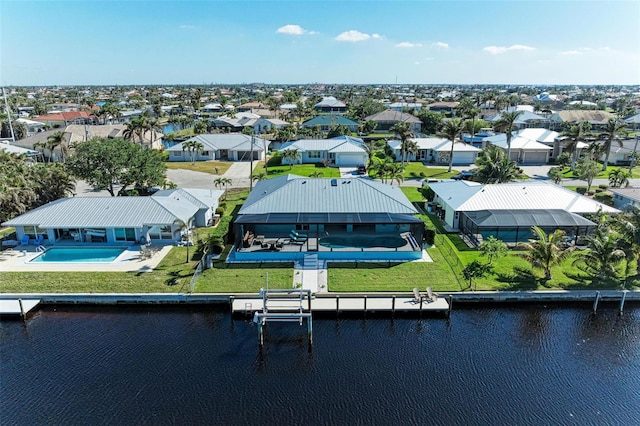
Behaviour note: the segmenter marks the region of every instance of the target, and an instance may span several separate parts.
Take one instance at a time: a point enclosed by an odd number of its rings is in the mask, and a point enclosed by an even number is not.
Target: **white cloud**
[[[561,55],[570,56],[582,55],[582,52],[581,52],[577,50],[568,50],[570,51],[566,51],[560,52]]]
[[[449,44],[448,43],[440,42],[439,42],[432,43],[432,47],[443,49],[447,49],[449,48]]]
[[[288,24],[278,28],[276,32],[279,33],[283,34],[301,36],[299,35],[310,34],[308,35],[316,34],[316,32],[307,30],[298,25],[292,24]]]
[[[517,50],[526,51],[531,51],[536,49],[533,47],[522,45],[513,45],[509,47],[499,46],[490,46],[483,48],[483,51],[491,54],[496,55],[505,53],[509,51],[519,51]]]
[[[402,42],[397,44],[394,46],[401,48],[407,48],[420,47],[423,45],[419,43],[406,42]]]
[[[365,41],[369,39],[381,39],[384,38],[380,35],[375,33],[371,34],[363,33],[359,31],[355,30],[350,30],[342,33],[335,37],[335,41],[354,42],[358,42]]]

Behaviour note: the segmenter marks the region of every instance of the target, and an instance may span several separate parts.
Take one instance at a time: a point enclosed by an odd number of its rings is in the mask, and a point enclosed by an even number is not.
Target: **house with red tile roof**
[[[44,115],[32,118],[34,119],[32,120],[41,122],[51,126],[65,127],[72,124],[97,124],[96,119],[91,113],[84,111],[69,111],[67,112],[58,112]]]

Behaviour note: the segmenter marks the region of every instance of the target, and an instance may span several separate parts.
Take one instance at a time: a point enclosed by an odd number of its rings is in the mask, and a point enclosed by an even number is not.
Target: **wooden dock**
[[[375,296],[324,296],[316,297],[309,300],[303,300],[303,311],[314,313],[354,313],[358,312],[367,313],[401,312],[412,313],[434,313],[439,312],[446,313],[450,312],[450,301],[440,296],[436,301],[430,302],[425,301],[417,302],[413,297],[405,296],[398,297],[392,296],[385,296],[381,297]],[[254,313],[263,311],[263,298],[238,298],[231,301],[232,314],[238,314],[253,315]],[[300,307],[300,300],[279,300],[269,299],[268,312],[289,312],[298,311]]]
[[[40,299],[0,299],[0,315],[21,315],[24,319],[26,314],[36,307],[41,301]]]

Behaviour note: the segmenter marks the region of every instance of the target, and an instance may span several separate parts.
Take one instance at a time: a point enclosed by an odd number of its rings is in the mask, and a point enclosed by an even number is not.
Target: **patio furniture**
[[[28,235],[24,235],[22,239],[21,240],[21,245],[28,245],[29,243],[30,237]]]
[[[289,239],[290,237],[290,242],[303,244],[308,239],[305,237],[296,236],[295,234],[291,233],[290,232]]]
[[[297,238],[304,238],[304,239],[308,238],[308,234],[304,233],[300,233],[294,229],[292,230],[291,230],[290,234],[295,236]]]
[[[31,243],[32,245],[37,246],[41,245],[44,239],[44,236],[42,235],[38,235],[36,239],[32,240]]]
[[[433,292],[431,287],[427,287],[426,290],[427,294],[426,298],[428,302],[433,302],[437,301],[438,297],[438,294]]]
[[[415,303],[420,303],[420,302],[423,298],[423,296],[420,292],[418,288],[413,288],[414,302]]]

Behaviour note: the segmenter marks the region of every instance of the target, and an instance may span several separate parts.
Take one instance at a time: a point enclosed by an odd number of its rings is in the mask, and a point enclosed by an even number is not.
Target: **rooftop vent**
[[[337,186],[337,179],[332,179],[331,182],[331,186]]]

